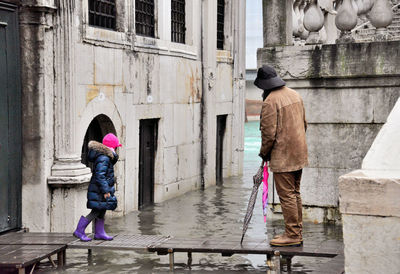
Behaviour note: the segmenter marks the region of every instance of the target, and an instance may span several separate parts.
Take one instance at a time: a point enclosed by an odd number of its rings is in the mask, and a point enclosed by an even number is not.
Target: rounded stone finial
[[[317,0],[313,0],[306,9],[305,11],[304,20],[304,26],[308,31],[313,32],[317,32],[323,27],[324,23],[324,16],[322,11],[317,4]]]
[[[312,0],[310,4],[306,8],[303,22],[305,29],[309,31],[310,33],[309,37],[307,39],[306,44],[315,44],[320,43],[319,32],[322,28],[324,25],[324,15],[322,11],[318,5],[317,0]]]
[[[372,25],[378,29],[383,28],[385,28],[391,24],[393,19],[393,14],[392,7],[389,1],[387,0],[376,0],[376,1],[369,14],[369,18]]]
[[[362,15],[368,13],[370,11],[374,4],[374,1],[372,0],[354,0],[356,5],[357,5],[357,13],[358,15]]]
[[[352,0],[343,0],[342,4],[339,8],[335,19],[335,23],[338,29],[342,31],[351,31],[357,24],[357,14],[351,1]]]
[[[342,5],[339,7],[335,20],[336,27],[341,31],[340,37],[337,41],[337,43],[355,42],[354,41],[354,37],[353,39],[351,35],[351,31],[357,24],[357,13],[355,9],[354,8],[354,3],[352,3],[352,0],[343,0]]]

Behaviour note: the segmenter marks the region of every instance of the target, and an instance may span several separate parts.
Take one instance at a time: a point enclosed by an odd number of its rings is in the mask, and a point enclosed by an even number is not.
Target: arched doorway
[[[103,137],[107,134],[110,133],[117,135],[116,132],[115,128],[110,118],[105,115],[102,114],[97,116],[90,123],[85,135],[81,154],[81,162],[87,166],[91,168],[92,168],[87,159],[88,147],[88,143],[93,140],[95,141],[102,142]]]

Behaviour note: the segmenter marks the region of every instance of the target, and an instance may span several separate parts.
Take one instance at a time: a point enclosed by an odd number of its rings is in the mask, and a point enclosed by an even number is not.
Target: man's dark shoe
[[[276,238],[270,241],[270,245],[273,246],[283,247],[286,246],[302,246],[302,239],[299,237],[294,238],[288,237],[285,233],[282,237]]]

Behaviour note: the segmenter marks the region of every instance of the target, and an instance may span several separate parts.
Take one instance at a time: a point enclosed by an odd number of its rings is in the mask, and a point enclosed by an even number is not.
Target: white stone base
[[[88,184],[86,183],[77,186],[73,188],[57,188],[53,189],[52,199],[51,204],[51,211],[50,215],[51,221],[50,232],[61,232],[72,233],[75,229],[80,217],[83,215],[85,216],[91,211],[86,208],[87,197],[87,190]],[[90,224],[85,232],[91,232],[91,228]]]
[[[323,223],[340,223],[340,218],[338,208],[332,207],[308,207],[303,205],[303,222],[311,222],[316,224]],[[275,205],[273,210],[271,203],[269,206],[269,211],[267,214],[267,218],[270,220],[283,219],[282,211],[280,204]]]
[[[400,218],[396,217],[389,217],[367,216],[342,214],[343,226],[343,233],[345,249],[345,274],[375,274],[379,273],[392,274],[400,274]]]

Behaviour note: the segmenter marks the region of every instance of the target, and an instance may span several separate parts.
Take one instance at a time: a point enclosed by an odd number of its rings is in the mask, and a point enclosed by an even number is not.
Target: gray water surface
[[[186,238],[217,237],[240,240],[242,230],[243,220],[252,186],[252,177],[258,168],[260,161],[258,154],[260,138],[258,128],[258,122],[246,123],[244,174],[240,177],[225,179],[222,186],[209,187],[205,190],[192,191],[184,195],[130,214],[120,218],[106,219],[106,231],[112,234],[167,235]],[[75,273],[79,272],[94,273],[169,273],[169,267],[168,256],[159,256],[155,253],[126,251],[93,251],[92,259],[88,261],[88,254],[86,250],[67,250],[67,267],[58,273]],[[175,258],[175,273],[264,273],[268,269],[265,265],[265,255],[234,255],[230,257],[223,257],[219,254],[193,254],[192,270],[188,269],[186,265],[187,257],[186,253],[176,253]],[[261,202],[261,193],[259,193],[252,220],[247,232],[248,238],[270,238],[274,235],[283,231],[283,220],[269,221],[265,224],[263,220]],[[308,223],[304,223],[303,235],[305,242],[319,242],[325,240],[333,240],[342,241],[341,226]],[[316,273],[311,270],[330,259],[322,258],[294,257],[292,269],[292,273]],[[41,272],[54,272],[44,265]]]

